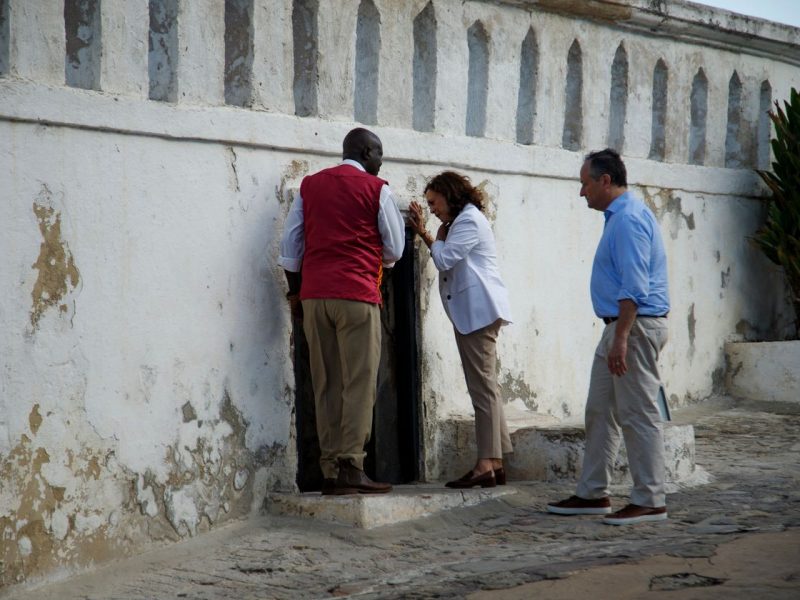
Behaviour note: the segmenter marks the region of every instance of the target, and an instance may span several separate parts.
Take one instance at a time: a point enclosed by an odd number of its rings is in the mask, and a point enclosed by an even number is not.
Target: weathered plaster
[[[0,530],[5,583],[47,577],[206,530],[218,523],[259,508],[267,490],[293,491],[297,465],[289,320],[283,274],[276,261],[285,218],[303,176],[338,161],[342,137],[353,125],[354,40],[358,2],[320,2],[315,60],[319,60],[315,117],[294,116],[292,1],[253,3],[253,109],[225,106],[223,2],[180,0],[173,55],[177,78],[166,102],[148,101],[146,3],[103,3],[100,91],[65,87],[63,6],[10,0],[8,75],[0,80],[0,178],[10,200],[0,203],[3,251],[0,356]],[[433,132],[413,131],[413,19],[428,3],[374,0],[382,22],[376,129],[385,146],[383,171],[403,206],[420,197],[427,178],[446,168],[466,172],[485,193],[502,275],[509,289],[514,322],[500,334],[498,372],[506,405],[530,419],[579,418],[583,411],[589,363],[602,326],[592,314],[587,290],[592,258],[603,216],[587,209],[576,179],[584,152],[606,144],[610,114],[609,73],[619,44],[628,52],[628,94],[624,125],[625,157],[632,189],[654,209],[667,245],[672,301],[669,342],[661,360],[669,397],[676,405],[704,397],[721,385],[725,369],[719,340],[781,335],[789,322],[781,276],[745,241],[762,217],[760,181],[750,169],[723,169],[729,79],[735,69],[742,84],[742,123],[757,123],[758,89],[767,80],[775,98],[783,98],[798,74],[797,29],[751,22],[677,2],[607,2],[577,3],[507,2],[433,0],[436,30]],[[443,429],[472,413],[449,321],[438,297],[436,272],[425,249],[418,251],[423,477],[440,471]],[[485,137],[466,137],[467,31],[478,20],[486,30],[489,62]],[[521,45],[532,30],[540,53],[531,146],[515,143]],[[574,153],[562,148],[568,50],[576,40],[582,49],[583,143]],[[688,166],[691,80],[701,67],[709,80],[705,164]],[[660,59],[669,69],[664,161],[649,160],[653,68]]]
[[[30,314],[31,326],[36,329],[43,314],[48,308],[57,307],[60,313],[67,313],[69,309],[64,297],[79,284],[80,275],[68,246],[62,238],[61,225],[61,216],[50,204],[52,195],[47,186],[43,184],[41,193],[34,202],[33,208],[43,240],[38,258],[32,267],[39,272],[32,291],[32,306]]]
[[[800,340],[787,340],[775,342],[731,342],[724,344],[728,369],[725,375],[725,388],[728,393],[737,397],[756,401],[777,402],[791,404],[800,403]]]

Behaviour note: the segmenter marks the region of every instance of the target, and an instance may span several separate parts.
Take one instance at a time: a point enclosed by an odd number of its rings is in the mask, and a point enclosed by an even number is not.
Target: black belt
[[[606,325],[607,325],[618,320],[619,319],[618,315],[613,317],[600,317]],[[637,318],[667,318],[667,314],[663,315],[637,315]]]

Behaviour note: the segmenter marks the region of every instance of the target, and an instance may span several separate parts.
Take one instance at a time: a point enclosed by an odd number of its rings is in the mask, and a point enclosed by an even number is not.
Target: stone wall
[[[631,185],[656,212],[666,238],[672,290],[671,339],[663,358],[664,377],[674,404],[705,398],[723,381],[723,340],[780,337],[790,321],[781,277],[745,240],[761,219],[760,186],[751,167],[768,163],[766,107],[798,80],[799,30],[680,2],[388,0],[74,0],[39,2],[0,0],[0,211],[2,366],[0,417],[0,585],[57,576],[161,542],[195,534],[258,507],[267,490],[293,490],[296,469],[290,327],[281,269],[277,268],[278,241],[293,192],[304,175],[338,161],[342,136],[358,121],[369,125],[383,138],[386,160],[382,173],[405,203],[420,196],[426,178],[447,167],[464,171],[485,190],[515,319],[500,337],[500,379],[509,409],[569,419],[581,414],[591,354],[601,329],[588,300],[589,268],[603,220],[579,198],[577,176],[584,152],[613,144],[626,156]],[[421,251],[419,289],[424,474],[436,472],[439,424],[470,409],[451,332],[435,288],[436,271]]]

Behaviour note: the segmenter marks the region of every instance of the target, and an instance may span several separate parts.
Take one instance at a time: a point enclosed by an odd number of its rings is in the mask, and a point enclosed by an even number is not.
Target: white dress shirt
[[[398,208],[396,199],[388,186],[384,184],[380,190],[379,207],[377,218],[377,224],[383,247],[382,261],[385,268],[390,268],[401,258],[405,242],[405,224],[402,216]],[[305,248],[304,235],[303,197],[298,193],[291,207],[286,221],[280,249],[278,264],[287,271],[300,272]],[[365,171],[364,167],[357,161],[346,159],[342,163]]]

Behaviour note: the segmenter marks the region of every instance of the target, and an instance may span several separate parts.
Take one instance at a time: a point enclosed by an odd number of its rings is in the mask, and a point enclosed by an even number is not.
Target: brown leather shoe
[[[633,504],[628,504],[627,506],[609,515],[603,519],[603,523],[611,525],[621,525],[666,520],[668,517],[666,506],[658,507],[646,507]]]
[[[339,471],[334,494],[339,495],[343,495],[359,493],[364,494],[370,494],[387,493],[393,490],[391,484],[372,481],[362,470],[357,468],[348,459],[338,459]]]
[[[546,508],[548,512],[561,515],[593,515],[608,514],[612,512],[611,503],[609,498],[605,497],[594,499],[585,499],[574,495],[562,501],[548,503]]]
[[[484,488],[496,486],[495,474],[493,470],[489,470],[484,473],[479,475],[474,475],[473,471],[467,472],[464,476],[459,479],[445,483],[446,487],[450,488],[461,489],[469,488],[477,486]]]

